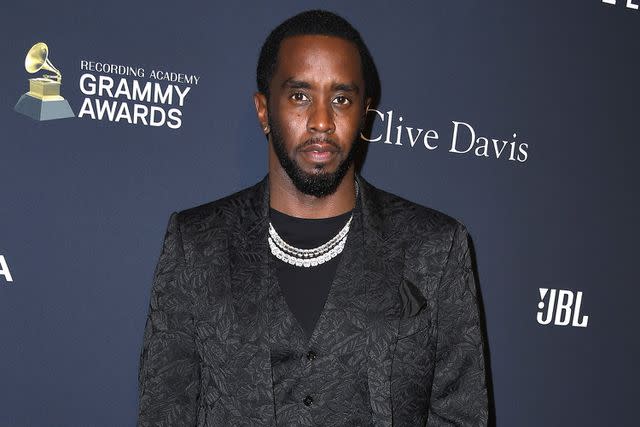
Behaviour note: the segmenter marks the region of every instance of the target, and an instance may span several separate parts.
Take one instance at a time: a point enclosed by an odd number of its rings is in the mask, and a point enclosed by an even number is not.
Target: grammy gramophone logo
[[[75,117],[67,100],[60,95],[60,89],[62,80],[62,76],[59,70],[53,66],[49,58],[49,48],[44,42],[38,42],[28,52],[25,59],[25,70],[32,74],[42,70],[53,72],[55,74],[29,79],[29,91],[21,96],[13,110],[40,121]]]

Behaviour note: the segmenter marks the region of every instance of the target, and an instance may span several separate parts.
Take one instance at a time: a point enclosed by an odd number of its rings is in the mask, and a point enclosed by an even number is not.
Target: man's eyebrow
[[[307,82],[299,80],[296,80],[292,78],[289,78],[283,82],[282,86],[283,88],[300,89],[307,89],[311,88],[311,85]]]
[[[282,85],[283,88],[296,89],[310,89],[312,85],[308,82],[300,80],[297,80],[292,77],[285,80]],[[359,93],[360,89],[358,85],[354,83],[336,83],[332,87],[333,91],[337,91]]]
[[[337,91],[348,92],[359,93],[360,89],[358,85],[354,83],[346,84],[348,83],[338,83],[333,86],[333,89]]]

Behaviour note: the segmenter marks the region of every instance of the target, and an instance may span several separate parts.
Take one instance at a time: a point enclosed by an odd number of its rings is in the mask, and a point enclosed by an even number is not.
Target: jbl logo
[[[536,317],[539,324],[544,325],[552,324],[560,326],[565,326],[570,325],[576,327],[587,327],[589,316],[580,316],[580,312],[583,293],[580,291],[575,293],[569,290],[562,290],[543,288],[539,288],[540,296],[540,301],[538,304],[539,311]],[[546,305],[546,313],[544,311]]]
[[[634,0],[626,0],[626,7],[630,9],[634,9],[637,10],[639,9],[639,5],[636,3],[634,3]],[[617,1],[615,0],[602,0],[602,2],[607,4],[616,5]]]

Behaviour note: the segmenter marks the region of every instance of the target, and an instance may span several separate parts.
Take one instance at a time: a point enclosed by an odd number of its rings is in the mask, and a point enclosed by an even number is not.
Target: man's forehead
[[[278,60],[290,55],[309,56],[314,56],[320,54],[329,54],[337,59],[347,59],[360,61],[360,57],[358,49],[355,43],[337,36],[325,35],[296,35],[287,37],[282,40],[278,54]]]
[[[362,77],[362,73],[359,52],[355,43],[336,36],[320,35],[298,35],[285,38],[282,42],[279,49],[275,75],[279,74],[281,79],[293,79],[303,80],[305,73],[309,77],[319,77],[315,74],[319,71],[329,72],[335,76],[323,76],[341,79],[357,79]]]

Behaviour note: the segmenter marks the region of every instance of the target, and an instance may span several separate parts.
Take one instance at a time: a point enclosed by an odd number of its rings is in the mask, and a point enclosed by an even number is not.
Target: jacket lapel
[[[343,251],[325,304],[313,334],[309,342],[310,348],[317,348],[325,353],[340,354],[346,350],[356,348],[360,345],[358,341],[361,332],[366,326],[366,306],[363,275],[363,260],[361,256],[362,240],[362,228],[361,211],[357,206],[354,210],[350,231]]]
[[[368,376],[370,400],[374,426],[392,426],[391,386],[391,366],[396,343],[401,306],[398,287],[401,282],[404,263],[404,250],[402,242],[389,219],[391,210],[381,199],[381,193],[375,189],[358,176],[361,192],[363,219],[364,267],[367,301],[367,312]]]
[[[249,198],[241,200],[242,206],[237,206],[237,219],[229,235],[230,278],[234,309],[237,317],[238,333],[237,353],[232,356],[238,377],[233,382],[244,385],[235,390],[236,408],[242,408],[239,414],[243,420],[260,420],[259,425],[275,425],[275,414],[271,368],[269,338],[269,318],[268,305],[264,304],[270,293],[268,249],[267,241],[269,196],[267,177],[252,189]]]

